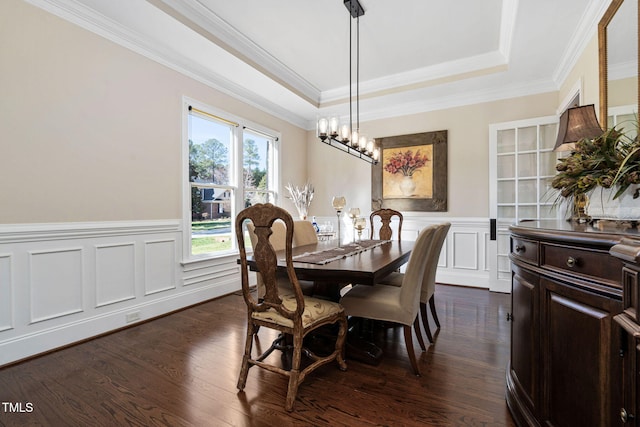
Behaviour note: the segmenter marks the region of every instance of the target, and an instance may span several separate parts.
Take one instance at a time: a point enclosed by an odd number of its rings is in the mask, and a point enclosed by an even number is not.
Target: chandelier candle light
[[[319,118],[317,122],[317,136],[323,142],[333,147],[373,164],[377,164],[380,156],[380,150],[375,145],[373,139],[367,139],[367,137],[360,133],[359,124],[359,19],[365,12],[358,0],[344,0],[344,4],[350,14],[349,65],[349,123],[340,125],[339,119],[335,116]],[[355,128],[354,125],[353,109],[352,82],[352,65],[353,59],[352,22],[356,18],[356,107]]]

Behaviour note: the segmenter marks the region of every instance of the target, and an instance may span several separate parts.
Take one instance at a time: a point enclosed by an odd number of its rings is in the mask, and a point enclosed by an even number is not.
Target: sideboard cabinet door
[[[535,417],[535,411],[539,406],[538,368],[539,364],[539,322],[537,318],[539,311],[538,303],[539,299],[539,275],[513,265],[512,272],[512,315],[510,376],[513,381],[517,397]]]
[[[619,359],[620,335],[612,317],[622,309],[619,301],[593,293],[583,291],[548,278],[540,278],[540,284],[542,293],[541,330],[543,382],[543,418],[548,426],[596,426],[619,425],[619,415],[620,403],[619,392],[612,390],[611,378],[619,378],[621,364]]]

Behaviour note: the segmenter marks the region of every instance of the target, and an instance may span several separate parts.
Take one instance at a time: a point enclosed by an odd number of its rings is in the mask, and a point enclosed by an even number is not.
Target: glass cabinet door
[[[495,244],[488,255],[492,290],[509,292],[511,281],[511,274],[509,257],[510,243],[509,225],[525,219],[554,219],[560,216],[555,202],[558,192],[551,187],[551,181],[556,172],[555,167],[559,155],[553,151],[557,134],[558,117],[554,116],[540,118],[500,124],[490,126],[490,217],[495,220]]]

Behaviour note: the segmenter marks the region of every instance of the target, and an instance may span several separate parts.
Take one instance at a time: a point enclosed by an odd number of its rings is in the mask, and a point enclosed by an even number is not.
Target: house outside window
[[[277,203],[278,138],[274,132],[212,108],[185,101],[188,154],[188,198],[185,204],[189,212],[185,217],[185,258],[203,258],[233,253],[236,249],[234,219],[238,211],[253,204],[266,202]]]

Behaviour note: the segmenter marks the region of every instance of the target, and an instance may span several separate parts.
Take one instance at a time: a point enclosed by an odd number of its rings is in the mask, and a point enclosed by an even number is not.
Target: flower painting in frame
[[[381,150],[381,161],[372,168],[372,209],[389,208],[404,211],[447,211],[447,131],[436,131],[423,133],[380,138],[375,139]]]
[[[382,164],[383,165],[382,194],[385,199],[396,197],[421,198],[431,198],[433,194],[432,170],[433,166],[433,145],[421,145],[421,146],[398,148],[393,149],[389,148],[383,151]]]

